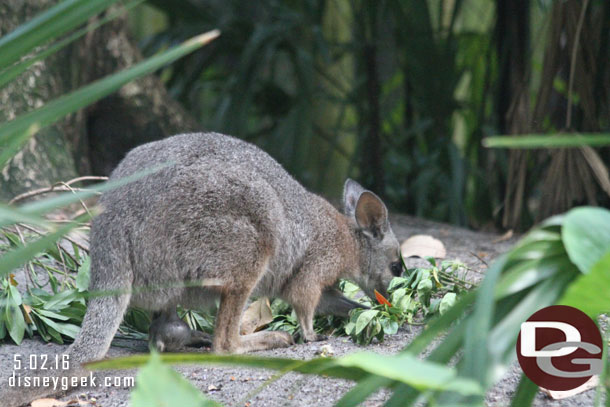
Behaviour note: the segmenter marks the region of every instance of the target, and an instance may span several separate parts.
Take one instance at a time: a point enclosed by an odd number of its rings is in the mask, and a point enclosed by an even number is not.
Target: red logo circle
[[[539,386],[550,390],[561,391],[570,390],[578,387],[586,382],[595,374],[601,373],[603,344],[600,332],[594,321],[581,311],[573,307],[556,305],[544,308],[536,312],[525,322],[521,326],[516,348],[519,363],[526,376]]]

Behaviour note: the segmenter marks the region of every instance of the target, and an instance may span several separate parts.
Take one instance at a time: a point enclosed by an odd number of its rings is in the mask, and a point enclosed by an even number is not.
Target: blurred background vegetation
[[[67,72],[85,72],[88,80],[104,73],[99,65],[121,66],[164,50],[202,32],[218,28],[222,37],[157,73],[160,79],[134,86],[87,108],[77,136],[68,136],[76,173],[107,174],[127,150],[138,144],[182,131],[202,130],[219,131],[256,143],[278,160],[306,186],[329,197],[338,197],[345,177],[354,177],[386,199],[392,210],[476,228],[523,229],[548,216],[581,204],[609,205],[608,148],[513,150],[486,149],[481,143],[484,137],[500,134],[610,132],[610,2],[601,0],[262,0],[255,2],[231,0],[150,0],[130,10],[127,18],[120,18],[96,31],[97,40],[88,39],[84,60],[77,52],[55,62]],[[120,48],[122,63],[112,63],[115,42],[138,45]],[[37,0],[40,9],[56,2]],[[22,192],[3,187],[3,194]]]

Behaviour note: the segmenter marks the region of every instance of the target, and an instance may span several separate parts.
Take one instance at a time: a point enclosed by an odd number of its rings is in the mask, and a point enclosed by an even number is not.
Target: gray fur
[[[331,288],[341,277],[354,281],[371,297],[375,289],[384,294],[391,279],[390,264],[398,259],[399,245],[390,227],[385,206],[378,197],[351,180],[345,182],[343,215],[324,199],[306,190],[296,181],[270,156],[255,146],[234,138],[214,133],[180,135],[143,145],[131,151],[113,172],[111,179],[122,178],[163,163],[174,163],[153,174],[104,194],[100,199],[102,213],[94,219],[91,232],[91,290],[122,290],[118,297],[102,297],[91,300],[81,331],[68,351],[73,360],[82,361],[103,358],[129,304],[171,315],[178,304],[197,309],[220,299],[212,350],[222,353],[238,353],[291,345],[293,339],[284,332],[262,332],[239,336],[241,313],[249,297],[253,295],[282,298],[292,305],[297,314],[303,338],[307,341],[323,339],[314,332],[312,320],[315,310],[345,314],[355,305]],[[158,326],[153,324],[152,338],[164,332],[164,321],[158,321]]]
[[[162,312],[155,313],[149,331],[150,345],[160,352],[175,352],[180,351],[186,346],[210,346],[212,343],[208,334],[198,331],[190,329],[188,325],[178,317],[176,310],[172,309]]]

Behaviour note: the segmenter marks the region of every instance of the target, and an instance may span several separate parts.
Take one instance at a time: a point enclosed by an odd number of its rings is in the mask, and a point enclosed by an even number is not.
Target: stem
[[[580,16],[578,22],[574,39],[571,58],[570,67],[570,71],[568,91],[567,109],[566,120],[566,129],[570,129],[571,125],[572,113],[572,95],[574,75],[575,67],[576,63],[576,59],[580,37],[589,0],[584,0]]]

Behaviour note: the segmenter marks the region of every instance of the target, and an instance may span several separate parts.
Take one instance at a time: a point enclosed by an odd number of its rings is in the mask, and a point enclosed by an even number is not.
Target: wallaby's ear
[[[343,200],[344,210],[344,214],[351,217],[355,216],[356,206],[361,195],[365,190],[362,186],[355,181],[348,178],[344,185]]]
[[[377,238],[382,238],[387,231],[389,225],[387,208],[378,196],[368,190],[361,193],[356,205],[355,216],[357,224],[366,232]]]

